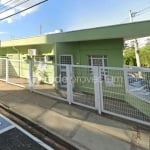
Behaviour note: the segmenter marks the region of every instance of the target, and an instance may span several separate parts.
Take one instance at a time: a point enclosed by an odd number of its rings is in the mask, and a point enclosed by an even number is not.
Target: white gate
[[[64,75],[66,76],[62,76],[61,68],[62,69],[63,67],[64,72],[68,73],[67,72],[67,68],[66,65],[53,64],[49,63],[41,62],[32,62],[31,77],[32,82],[30,86],[31,86],[31,88],[34,92],[48,96],[54,98],[66,101],[68,100],[67,91],[67,87],[63,87],[62,88],[62,83],[66,85],[67,86],[67,74]]]
[[[29,85],[29,62],[23,61],[23,60],[7,59],[6,71],[7,73],[6,81],[11,84],[12,84],[22,87],[28,87]]]
[[[64,65],[69,65],[73,64],[73,59],[72,55],[61,55],[60,58],[60,65],[61,63],[60,69],[60,73],[62,80],[61,85],[59,86],[66,88],[67,86],[66,82],[63,82],[63,79],[66,78],[67,74],[66,70],[66,66]]]
[[[99,89],[98,67],[91,66],[73,65],[72,65],[71,64],[69,73],[70,72],[69,76],[71,77],[70,79],[71,87],[69,88],[73,89],[69,92],[71,92],[71,102],[78,105],[86,107],[93,109],[99,109],[99,105],[100,97],[99,92],[97,92]]]
[[[67,101],[71,104],[72,103],[78,104],[78,105],[86,107],[93,109],[98,109],[97,98],[98,97],[95,90],[99,85],[97,87],[96,83],[93,79],[94,77],[94,72],[96,72],[96,69],[94,70],[95,67],[89,66],[74,65],[60,64],[53,64],[42,62],[34,62],[32,66],[32,90],[35,92],[55,98]],[[65,76],[62,72],[62,68],[63,68],[63,72],[65,72]],[[97,75],[98,77],[98,73],[97,71]],[[98,66],[97,69],[98,71]],[[64,85],[66,86],[61,86]]]

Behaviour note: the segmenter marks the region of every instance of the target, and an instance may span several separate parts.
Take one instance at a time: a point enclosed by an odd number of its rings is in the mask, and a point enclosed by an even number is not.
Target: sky
[[[49,0],[44,3],[40,5],[15,16],[5,19],[7,20],[0,21],[0,40],[7,40],[26,37],[35,36],[40,35],[40,27],[42,34],[54,32],[56,30],[62,29],[64,32],[68,31],[84,29],[110,25],[126,23],[130,21],[129,18],[129,10],[132,10],[133,12],[137,12],[143,9],[146,11],[142,11],[141,14],[135,17],[134,21],[150,20],[150,0]],[[24,2],[22,5],[20,5],[14,9],[10,9],[15,6],[19,4],[19,0],[12,0],[12,3],[8,3],[9,0],[0,0],[0,20],[5,17],[24,9],[37,3],[43,0],[20,0],[20,3]],[[4,8],[9,8],[10,10],[3,12]]]

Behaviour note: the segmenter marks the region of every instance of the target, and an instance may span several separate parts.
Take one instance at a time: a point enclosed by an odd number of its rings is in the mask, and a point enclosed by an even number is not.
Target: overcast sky
[[[139,11],[146,8],[139,16],[135,17],[134,21],[150,20],[150,8],[146,7],[150,7],[150,0],[48,0],[48,1],[40,5],[20,14],[0,22],[0,38],[1,40],[32,36],[39,35],[40,33],[40,25],[42,28],[42,33],[46,33],[54,31],[59,29],[63,29],[63,31],[77,30],[80,29],[90,28],[109,25],[116,24],[125,23],[129,22],[129,16],[128,14],[130,9],[133,11]],[[39,2],[43,0],[20,0],[25,3],[19,6],[14,9],[11,9],[3,13],[4,8],[11,8],[18,4],[18,0],[15,0],[10,3],[6,3],[10,0],[0,0],[0,19],[19,11]]]

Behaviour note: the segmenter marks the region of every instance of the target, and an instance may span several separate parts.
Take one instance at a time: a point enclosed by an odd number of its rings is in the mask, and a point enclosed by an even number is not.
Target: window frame
[[[107,67],[108,65],[108,56],[106,55],[88,55],[88,61],[90,66],[97,66],[101,67],[101,72],[102,80],[104,80],[106,75],[108,75],[108,70],[105,68],[102,67]],[[95,59],[100,60],[102,61],[102,65],[94,65],[93,62],[94,59],[97,60]],[[91,72],[89,73],[92,73],[91,67],[89,71]]]

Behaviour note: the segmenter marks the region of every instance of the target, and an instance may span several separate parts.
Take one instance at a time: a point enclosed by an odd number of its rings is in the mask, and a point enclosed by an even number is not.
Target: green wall
[[[73,63],[75,64],[77,57],[78,59],[78,55],[77,52],[79,51],[77,51],[79,48],[79,44],[77,42],[73,43],[69,42],[70,43],[57,43],[56,46],[56,57],[57,61],[56,61],[59,65],[60,61],[59,63],[60,55],[72,55],[73,57]]]
[[[39,56],[54,55],[54,45],[50,45],[46,44],[44,45],[35,45],[23,46],[13,47],[1,48],[0,55],[1,56],[5,56],[12,59],[23,60],[24,60],[24,62],[20,62],[10,61],[9,66],[10,71],[9,75],[12,76],[19,77],[28,78],[29,72],[29,65],[27,61],[29,57],[28,56],[28,49],[37,49],[38,54],[36,55]],[[51,70],[52,77],[50,78],[54,77],[54,67],[51,67],[51,69],[48,69],[48,74]],[[50,82],[49,80],[48,82]]]
[[[89,65],[89,63],[88,59],[90,55],[106,55],[108,59],[108,66],[118,67],[122,67],[123,63],[123,57],[122,53],[123,47],[123,39],[111,39],[109,40],[100,40],[88,41],[72,42],[58,43],[54,44],[34,45],[24,46],[12,47],[2,48],[0,52],[0,55],[13,56],[14,59],[18,59],[22,60],[22,59],[26,60],[27,58],[28,49],[37,49],[38,53],[37,55],[39,56],[46,55],[55,55],[55,60],[53,63],[60,64],[59,59],[60,55],[72,55],[73,57],[73,64],[82,65]],[[54,66],[50,68],[47,68],[46,71],[47,77],[43,80],[50,83],[49,78],[48,80],[47,76],[53,76],[53,77],[59,74],[58,69],[54,68]],[[85,76],[85,73],[88,77],[91,76],[89,69],[86,69],[85,72],[81,72],[80,76]],[[27,72],[27,69],[26,70],[26,71],[21,70],[21,76],[26,76]],[[16,68],[14,64],[12,64],[12,67]],[[23,67],[23,68],[29,68],[25,66],[29,64],[27,64]],[[93,83],[89,82],[92,86],[93,88]]]
[[[73,55],[73,64],[88,65],[88,56],[93,55],[106,55],[108,59],[108,66],[117,67],[122,67],[123,63],[123,57],[122,53],[123,49],[123,39],[112,39],[108,40],[102,40],[86,41],[74,42],[56,43],[55,45],[53,44],[35,45],[23,46],[13,47],[1,48],[0,55],[3,56],[13,55],[13,58],[20,59],[25,59],[27,55],[28,51],[28,49],[37,49],[39,57],[41,55],[54,55],[55,55],[56,63],[59,63],[59,56],[62,55]],[[57,53],[55,54],[55,47]]]
[[[84,65],[88,65],[88,56],[93,55],[106,55],[108,58],[108,66],[117,67],[122,67],[123,65],[123,53],[122,55],[123,49],[123,39],[113,39],[109,40],[101,40],[89,41],[77,42],[59,43],[56,44],[57,56],[57,61],[59,64],[59,56],[62,55],[68,55],[72,54],[73,56],[73,63],[76,64]]]
[[[73,57],[73,64],[78,65],[89,65],[89,56],[94,55],[101,56],[106,55],[108,59],[108,66],[115,67],[122,67],[123,65],[123,46],[124,44],[123,39],[111,39],[109,40],[99,40],[89,41],[75,42],[61,43],[57,43],[56,45],[57,63],[59,64],[60,55],[72,55]],[[76,79],[79,77],[79,78],[84,79],[88,79],[88,82],[84,83],[79,79],[78,81],[74,81],[74,89],[81,91],[93,93],[94,84],[92,78],[90,70],[87,68],[73,68],[73,74]]]

